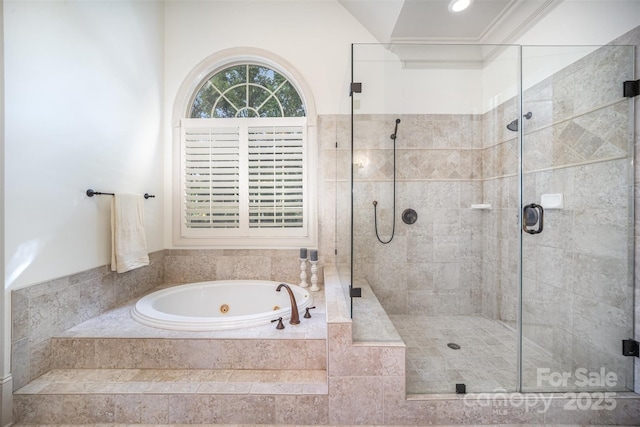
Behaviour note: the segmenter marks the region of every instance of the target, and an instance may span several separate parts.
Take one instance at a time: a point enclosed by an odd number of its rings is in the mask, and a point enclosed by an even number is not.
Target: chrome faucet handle
[[[283,323],[283,319],[281,316],[280,318],[272,320],[271,323],[275,322],[277,321],[278,323],[276,327],[276,329],[281,330],[279,329],[284,329],[285,327]]]
[[[303,317],[306,318],[310,318],[312,317],[309,311],[309,310],[317,308],[314,306],[312,307],[308,307],[305,309],[305,313]]]

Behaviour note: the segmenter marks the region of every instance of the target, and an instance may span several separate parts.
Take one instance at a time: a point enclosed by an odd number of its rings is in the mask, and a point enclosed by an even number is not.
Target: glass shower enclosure
[[[633,357],[622,356],[622,340],[633,337],[633,101],[623,96],[623,82],[634,78],[634,52],[631,46],[534,46],[382,44],[353,44],[352,53],[351,287],[372,291],[407,347],[407,393],[453,393],[462,385],[467,392],[532,391],[621,391],[633,389]],[[353,322],[359,325],[371,323],[366,311],[357,311],[360,298],[353,298]]]

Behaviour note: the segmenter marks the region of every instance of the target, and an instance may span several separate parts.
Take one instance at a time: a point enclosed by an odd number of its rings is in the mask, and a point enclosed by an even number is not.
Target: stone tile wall
[[[165,250],[164,263],[164,283],[190,283],[199,281],[244,279],[267,280],[279,281],[296,284],[300,283],[299,249],[283,250],[221,249],[217,250],[201,249],[193,250],[171,249]],[[307,262],[307,282],[310,283],[310,266]],[[322,284],[321,267],[319,273],[319,284]],[[319,258],[322,262],[324,254],[319,251]]]
[[[111,272],[108,265],[69,276],[26,287],[12,292],[12,372],[14,391],[51,369],[52,357],[51,337],[87,320],[116,307],[131,299],[147,292],[162,282],[164,252],[150,253],[150,265],[122,274]]]
[[[395,118],[388,115],[359,115],[354,120],[354,208],[354,280],[363,279],[367,281],[389,314],[404,314],[414,311],[442,314],[470,314],[479,312],[481,261],[481,213],[470,209],[472,203],[482,203],[482,117],[470,115],[401,115],[396,142],[396,183],[395,236],[389,244],[382,244],[376,239],[373,201],[377,201],[377,221],[379,237],[386,242],[391,236],[394,218],[393,143],[389,136],[394,130]],[[401,213],[408,208],[414,209],[418,216],[416,223],[407,226],[401,219]]]

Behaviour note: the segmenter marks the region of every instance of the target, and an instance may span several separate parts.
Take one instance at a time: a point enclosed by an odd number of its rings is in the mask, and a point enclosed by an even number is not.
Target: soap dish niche
[[[553,209],[564,209],[563,198],[563,193],[555,193],[553,194],[541,194],[541,203],[542,208],[546,210]]]
[[[471,207],[471,209],[482,210],[490,210],[492,206],[490,205],[492,204],[472,204]]]

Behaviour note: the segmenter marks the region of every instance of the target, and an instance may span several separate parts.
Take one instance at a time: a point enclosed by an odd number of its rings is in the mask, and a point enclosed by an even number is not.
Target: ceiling
[[[399,43],[416,44],[421,43],[489,45],[506,44],[512,43],[563,0],[474,0],[468,9],[454,14],[449,11],[449,0],[338,0],[380,43]],[[497,48],[475,47],[469,46],[465,49],[451,49],[461,53],[470,61],[462,61],[469,64],[478,64],[479,59],[486,60],[496,53]],[[411,61],[416,55],[416,46],[411,47],[409,56],[402,54],[403,48],[396,46],[393,50],[405,61]]]

